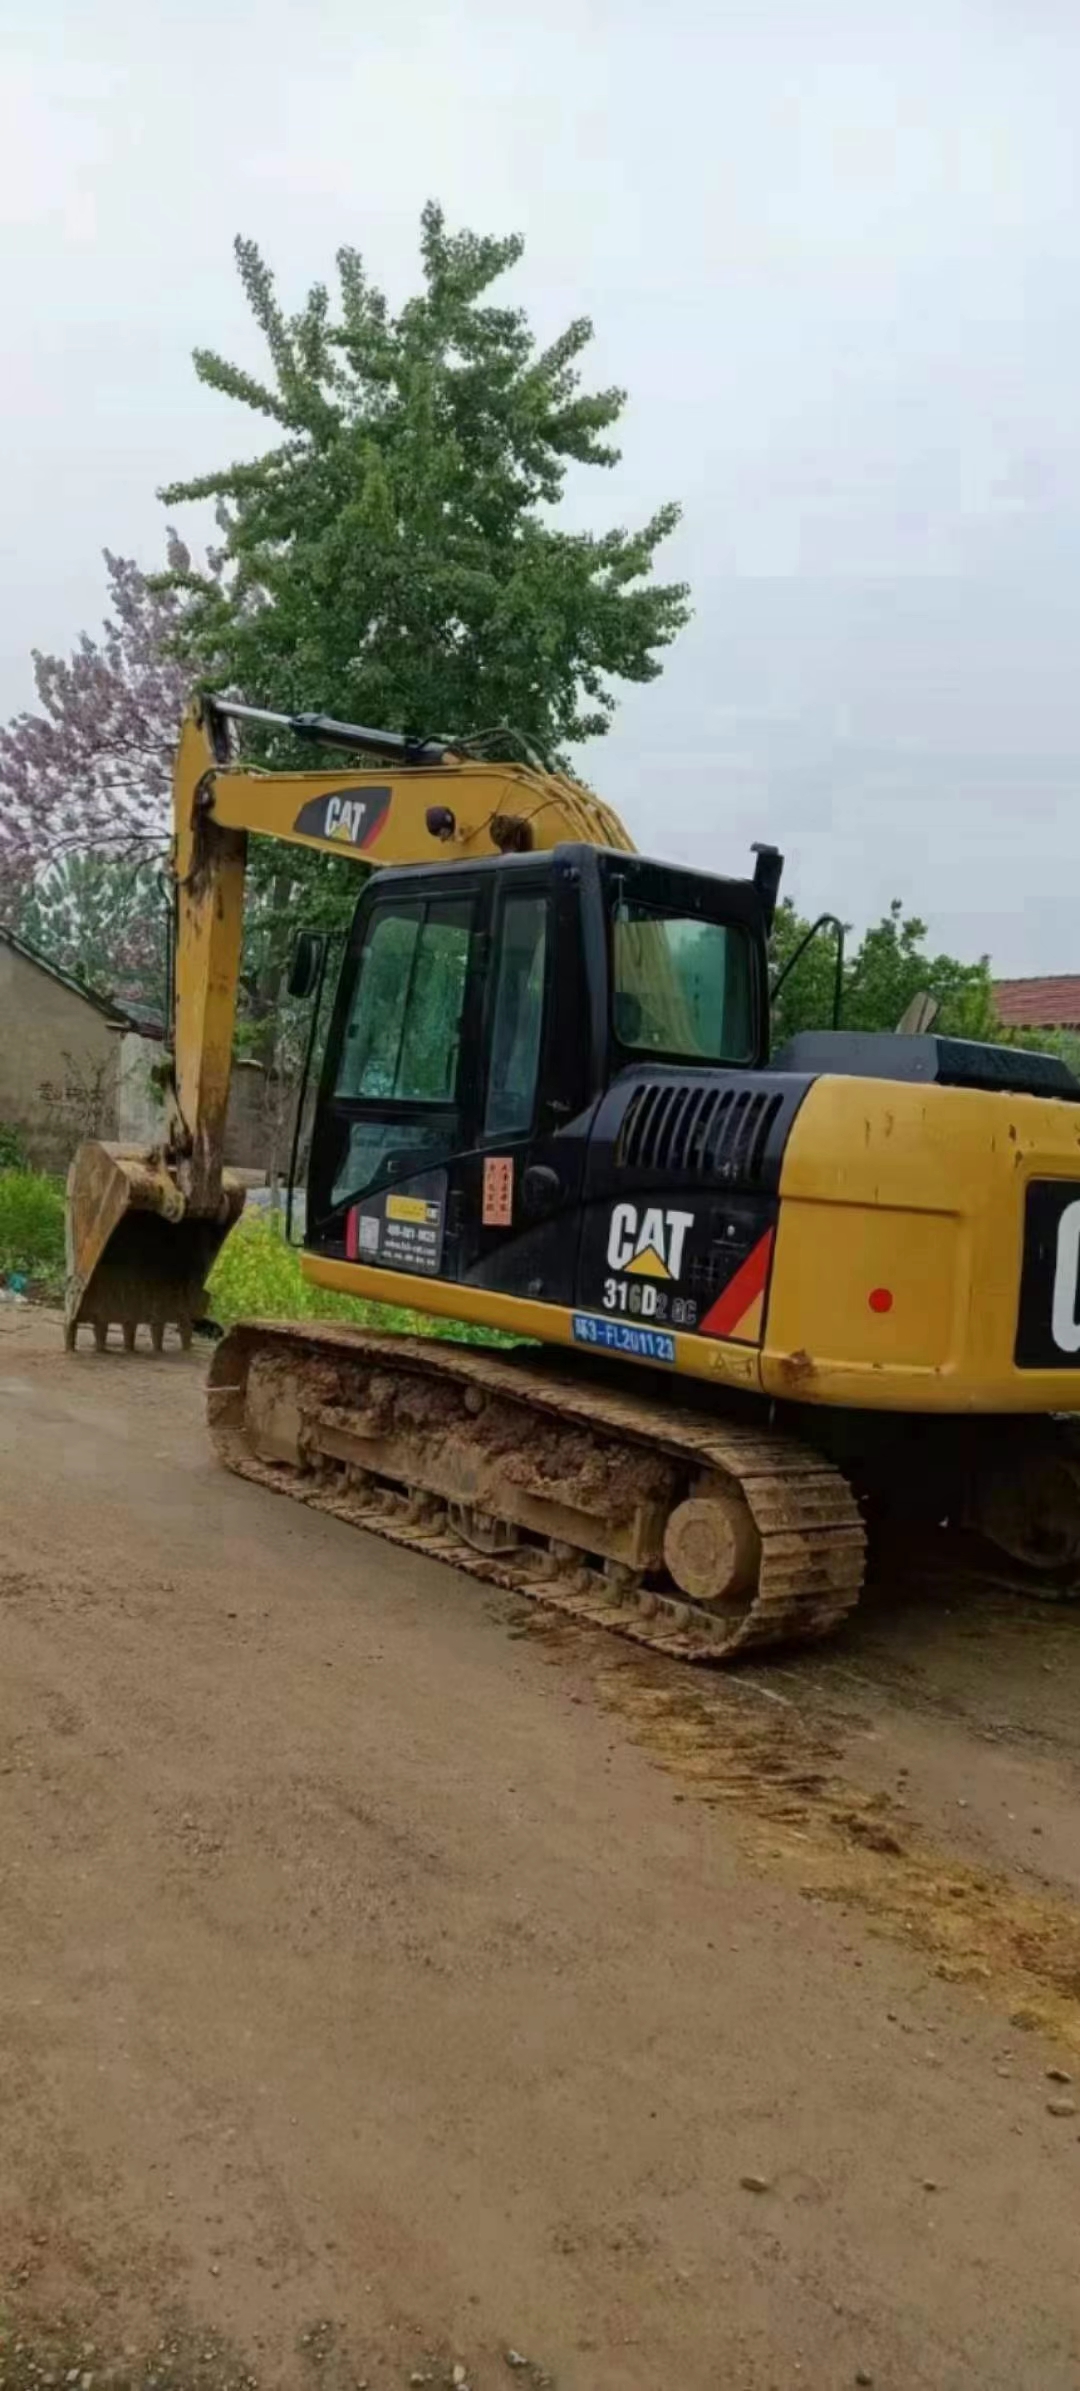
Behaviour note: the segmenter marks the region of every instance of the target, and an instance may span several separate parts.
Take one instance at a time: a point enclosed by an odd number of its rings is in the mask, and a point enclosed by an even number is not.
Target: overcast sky
[[[1065,0],[779,0],[582,0],[398,2],[249,0],[4,0],[0,140],[0,299],[5,336],[0,715],[31,702],[30,647],[65,648],[103,613],[102,545],[156,563],[164,530],[154,488],[251,448],[249,420],[194,381],[194,343],[258,361],[230,253],[235,231],[256,236],[291,306],[350,241],[397,300],[415,281],[417,214],[432,194],[455,223],[527,236],[515,290],[546,337],[579,312],[596,321],[591,378],[630,389],[622,466],[571,494],[579,520],[635,522],[669,496],[686,510],[662,569],[692,582],[696,615],[656,685],[627,694],[614,733],[582,754],[588,775],[622,810],[640,848],[738,870],[755,836],[781,844],[798,902],[866,922],[895,894],[928,917],[938,942],[1011,972],[1080,970],[1080,670],[1080,8]]]

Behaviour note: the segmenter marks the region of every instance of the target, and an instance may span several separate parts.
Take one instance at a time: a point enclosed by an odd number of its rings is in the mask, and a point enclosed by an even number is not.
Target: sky
[[[250,419],[194,380],[195,344],[261,365],[230,254],[236,232],[255,235],[293,307],[347,241],[397,303],[415,285],[419,209],[435,196],[453,225],[525,235],[527,253],[508,287],[546,339],[580,313],[595,321],[588,379],[629,390],[619,467],[572,481],[565,505],[574,524],[635,524],[670,497],[685,510],[660,569],[691,584],[695,614],[656,683],[625,693],[613,732],[578,759],[645,851],[738,873],[755,838],[783,847],[787,887],[806,913],[833,908],[861,927],[895,897],[928,921],[934,944],[1010,973],[1080,970],[1080,551],[1080,8],[1059,0],[779,0],[541,0],[525,11],[502,0],[402,0],[390,11],[347,1],[6,0],[0,16],[0,292],[5,471],[0,528],[0,719],[33,702],[31,648],[67,650],[104,612],[103,546],[156,565],[165,533],[156,487],[252,451]]]

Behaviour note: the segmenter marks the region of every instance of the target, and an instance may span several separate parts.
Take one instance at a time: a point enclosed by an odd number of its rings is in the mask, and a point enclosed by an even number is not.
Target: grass
[[[496,1332],[472,1327],[465,1323],[437,1318],[409,1309],[354,1299],[311,1285],[301,1274],[299,1252],[285,1243],[280,1217],[251,1212],[243,1216],[220,1253],[208,1283],[213,1316],[224,1328],[243,1318],[339,1320],[378,1329],[440,1337],[459,1342],[500,1345],[516,1342]]]
[[[25,1168],[0,1169],[0,1277],[22,1276],[29,1282],[28,1290],[56,1300],[62,1295],[65,1270],[64,1201],[63,1182]]]
[[[213,1315],[224,1328],[243,1318],[324,1319],[474,1343],[500,1345],[515,1342],[495,1332],[393,1306],[356,1300],[312,1286],[302,1277],[299,1252],[285,1243],[281,1218],[253,1211],[244,1216],[223,1247],[208,1282]],[[0,1169],[0,1279],[25,1278],[27,1292],[55,1302],[62,1299],[65,1273],[64,1183],[30,1169]]]

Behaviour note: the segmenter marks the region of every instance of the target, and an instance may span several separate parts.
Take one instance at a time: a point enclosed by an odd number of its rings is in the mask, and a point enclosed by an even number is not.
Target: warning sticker
[[[505,1228],[512,1226],[514,1162],[512,1157],[487,1156],[484,1162],[482,1204],[482,1224],[487,1227]]]
[[[437,1276],[441,1268],[446,1202],[446,1173],[430,1172],[412,1180],[409,1193],[390,1191],[362,1200],[348,1215],[345,1252],[352,1260],[377,1260],[382,1267],[398,1269],[413,1275]]]

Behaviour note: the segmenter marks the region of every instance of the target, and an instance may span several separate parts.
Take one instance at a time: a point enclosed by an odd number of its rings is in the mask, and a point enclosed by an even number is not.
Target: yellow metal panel
[[[566,840],[630,851],[630,838],[615,811],[568,779],[504,765],[448,764],[438,766],[263,774],[252,770],[214,769],[211,787],[214,820],[224,827],[247,830],[369,864],[399,865],[466,860],[499,852],[491,827],[501,816],[527,825],[529,842],[539,852]],[[378,790],[389,791],[389,802],[360,849],[340,834],[320,836],[296,828],[301,813],[322,796],[364,796]],[[427,828],[426,814],[433,805],[450,809],[456,828],[447,840]]]
[[[202,801],[208,749],[202,728],[189,719],[182,733],[176,768],[175,861],[177,888],[175,1047],[175,1090],[184,1136],[184,1150],[178,1169],[189,1210],[213,1215],[220,1203],[224,1129],[230,1082],[242,935],[246,840],[240,831],[221,827],[210,818]]]
[[[962,1328],[955,1299],[961,1284],[963,1223],[951,1217],[896,1208],[793,1201],[783,1205],[776,1247],[768,1329],[768,1350],[812,1355],[826,1365],[841,1356],[845,1364],[876,1368],[941,1369],[954,1359]]]
[[[762,1382],[768,1392],[802,1401],[896,1409],[1037,1411],[1080,1409],[1080,1372],[1017,1370],[1013,1365],[1027,1184],[1035,1177],[1080,1179],[1080,1108],[1043,1098],[858,1079],[824,1078],[813,1085],[794,1123],[781,1174],[781,1206],[762,1357]],[[869,1298],[880,1288],[893,1296],[890,1308],[874,1309]]]
[[[480,1288],[343,1261],[304,1252],[301,1261],[302,1274],[309,1283],[364,1301],[393,1305],[503,1331],[518,1337],[561,1346],[573,1346],[573,1309],[515,1297]],[[757,1352],[727,1342],[677,1332],[675,1372],[755,1392],[759,1386]]]

